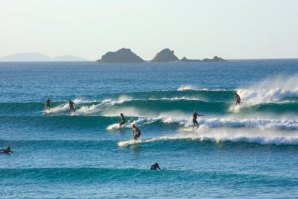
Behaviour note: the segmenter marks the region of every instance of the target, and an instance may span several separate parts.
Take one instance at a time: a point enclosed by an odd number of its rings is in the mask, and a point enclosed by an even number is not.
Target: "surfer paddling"
[[[154,163],[156,164],[151,165],[149,169],[152,170],[161,170],[161,168],[160,168],[158,163]]]
[[[10,146],[6,147],[8,148],[2,149],[1,148],[0,152],[8,154],[11,153],[13,153],[13,151],[12,151]]]
[[[193,130],[196,126],[197,130],[199,127],[199,125],[197,121],[197,117],[199,116],[203,116],[204,115],[200,115],[195,111],[194,110],[193,117]]]
[[[240,105],[241,101],[241,99],[238,93],[237,92],[236,90],[235,93],[236,106],[239,105]]]
[[[69,100],[69,107],[70,111],[69,109],[70,113],[72,112],[75,112],[75,108],[74,107],[75,103],[73,101]]]
[[[50,106],[51,100],[48,98],[45,102],[45,110],[50,110]]]
[[[132,131],[134,140],[138,140],[139,136],[140,138],[141,132],[135,125],[134,123],[132,126]]]
[[[122,125],[124,125],[126,122],[124,116],[124,114],[122,113],[120,114],[121,120],[119,124],[119,128],[121,129]]]

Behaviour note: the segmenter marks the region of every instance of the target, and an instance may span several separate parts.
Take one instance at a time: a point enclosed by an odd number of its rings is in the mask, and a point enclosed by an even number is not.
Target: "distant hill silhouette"
[[[144,62],[144,60],[134,53],[129,49],[125,48],[122,48],[115,52],[108,52],[104,55],[101,58],[98,62],[107,63],[140,63]]]
[[[54,62],[55,61],[87,61],[86,59],[70,55],[62,55],[64,56],[59,56],[52,58]]]
[[[18,62],[25,61],[23,62],[29,61],[27,62],[34,61],[32,62],[45,61],[88,61],[82,58],[69,55],[65,55],[56,57],[50,57],[41,53],[36,52],[32,52],[30,53],[18,53],[2,57],[0,57],[0,61],[5,62],[3,61],[8,62],[10,61],[15,62],[13,61]]]

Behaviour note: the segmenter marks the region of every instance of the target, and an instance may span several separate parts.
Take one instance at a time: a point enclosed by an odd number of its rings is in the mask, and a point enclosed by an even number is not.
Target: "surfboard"
[[[232,105],[229,109],[230,112],[232,112],[236,113],[240,111],[240,105]]]
[[[179,128],[179,131],[182,132],[187,133],[191,133],[199,130],[200,129],[200,125],[199,128],[194,127],[196,128],[190,127],[183,127]]]
[[[44,114],[49,114],[51,111],[47,109],[48,110],[43,110],[43,114],[46,115]]]
[[[140,138],[139,140],[134,140],[122,141],[118,142],[118,146],[121,147],[125,147],[135,145],[141,144],[143,142]]]
[[[121,129],[120,128],[120,127],[119,123],[114,123],[116,124],[109,125],[106,129],[110,131],[117,130]]]
[[[9,152],[7,153],[2,150],[1,149],[0,154],[12,154],[14,152]]]

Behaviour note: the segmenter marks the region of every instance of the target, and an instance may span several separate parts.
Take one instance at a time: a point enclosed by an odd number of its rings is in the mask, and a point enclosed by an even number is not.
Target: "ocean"
[[[99,64],[94,62],[0,62],[0,148],[10,146],[15,153],[9,154],[0,153],[0,198],[172,198],[298,198],[298,60],[232,60],[227,62],[209,63],[154,63],[132,64]],[[131,124],[136,125],[142,132],[139,143],[132,143]],[[202,116],[198,116],[199,129],[192,129],[192,115],[195,110]],[[124,113],[127,123],[119,130],[120,113]],[[52,100],[51,109],[44,112],[44,103],[48,97]],[[151,171],[148,167],[156,162],[160,163],[161,171]],[[235,106],[234,93],[235,89],[241,98],[241,106]],[[68,100],[74,100],[76,112],[69,113]]]

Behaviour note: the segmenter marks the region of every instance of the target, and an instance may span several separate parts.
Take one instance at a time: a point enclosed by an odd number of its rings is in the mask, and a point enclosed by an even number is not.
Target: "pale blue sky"
[[[99,59],[106,51],[113,51],[123,47],[128,47],[146,60],[152,59],[156,52],[166,47],[173,49],[178,57],[199,58],[210,57],[217,55],[230,59],[237,58],[298,58],[298,0],[0,0],[0,56],[23,52],[40,52],[52,56],[67,54],[83,57],[92,60]]]

